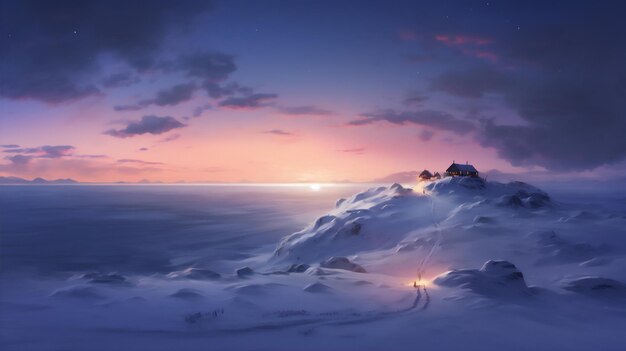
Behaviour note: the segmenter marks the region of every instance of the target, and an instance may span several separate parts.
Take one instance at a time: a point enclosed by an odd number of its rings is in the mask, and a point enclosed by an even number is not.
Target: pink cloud
[[[487,45],[492,43],[492,39],[481,37],[469,35],[449,35],[439,34],[434,36],[436,40],[450,46],[456,46],[469,45],[482,46]]]

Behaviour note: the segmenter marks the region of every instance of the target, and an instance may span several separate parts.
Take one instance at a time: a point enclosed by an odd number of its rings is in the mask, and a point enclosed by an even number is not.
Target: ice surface
[[[626,207],[614,190],[611,194],[549,193],[529,184],[488,182],[475,178],[447,178],[413,188],[398,185],[375,186],[357,192],[355,188],[293,194],[281,190],[217,189],[158,186],[142,187],[0,188],[3,226],[0,272],[0,345],[3,350],[209,350],[413,350],[419,348],[431,350],[622,350],[625,341]]]

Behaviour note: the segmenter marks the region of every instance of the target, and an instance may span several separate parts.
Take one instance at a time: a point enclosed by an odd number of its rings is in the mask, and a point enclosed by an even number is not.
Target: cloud
[[[551,49],[545,49],[549,52],[536,52],[532,65],[521,66],[515,70],[489,66],[471,67],[461,70],[448,71],[434,81],[432,88],[461,98],[484,99],[487,93],[501,97],[501,103],[515,113],[524,122],[512,124],[505,119],[494,119],[483,122],[477,140],[484,146],[494,148],[499,156],[516,166],[528,166],[537,165],[555,171],[587,170],[626,159],[626,139],[621,131],[626,130],[626,101],[623,97],[624,86],[622,78],[626,79],[626,70],[620,64],[605,60],[600,65],[594,56],[582,52],[574,58]],[[563,69],[553,67],[553,61],[557,56],[570,66]],[[519,60],[531,60],[525,53],[515,57]],[[546,43],[546,38],[532,35],[535,40]],[[607,70],[602,65],[613,68],[611,74],[602,74]],[[566,44],[562,50],[569,51]]]
[[[148,100],[142,100],[136,103],[137,104],[118,105],[114,106],[114,110],[122,112],[123,111],[137,111],[142,109],[145,107],[149,106],[153,103],[154,99],[150,99]]]
[[[46,145],[42,146],[29,148],[12,148],[4,150],[5,153],[28,154],[33,156],[31,157],[46,158],[58,158],[71,155],[75,148],[74,146],[68,145]]]
[[[175,134],[168,136],[158,141],[161,143],[164,143],[176,140],[180,138],[182,136],[179,134]]]
[[[105,78],[101,80],[102,86],[106,88],[111,88],[126,87],[138,83],[140,80],[140,78],[131,72],[127,71],[128,72],[121,72],[112,74]]]
[[[116,163],[128,163],[144,165],[163,165],[163,163],[161,162],[154,162],[146,161],[135,159],[120,159],[116,161],[118,162]]]
[[[572,2],[540,6],[535,3],[508,3],[499,8],[498,14],[487,12],[475,18],[466,17],[467,21],[440,23],[436,18],[450,14],[450,7],[432,5],[427,12],[416,13],[418,40],[424,56],[437,56],[441,69],[430,85],[430,91],[447,93],[446,100],[455,99],[490,106],[493,116],[477,126],[475,135],[481,145],[494,149],[500,157],[517,166],[539,166],[559,172],[592,170],[604,166],[618,164],[626,159],[626,139],[622,134],[626,127],[626,67],[623,63],[626,52],[626,36],[614,34],[622,32],[622,12],[616,2]],[[510,18],[518,16],[520,22],[512,21],[507,25],[496,24],[492,20],[503,16]],[[461,4],[452,11],[457,11],[456,15],[468,10],[469,5]],[[553,19],[557,13],[559,18],[556,23]]]
[[[419,139],[423,141],[430,141],[434,135],[435,133],[432,131],[427,129],[423,129],[419,134]]]
[[[147,151],[150,149],[146,147],[143,147],[138,150],[140,151]]]
[[[17,144],[2,144],[4,145],[0,145],[1,148],[18,148],[21,146]]]
[[[193,97],[193,93],[196,89],[196,85],[193,83],[189,83],[185,84],[179,84],[172,87],[168,89],[158,91],[153,103],[159,106],[176,105],[182,102],[188,101]]]
[[[516,84],[514,78],[508,73],[504,73],[496,68],[485,65],[481,65],[461,70],[457,70],[445,72],[434,79],[431,84],[432,89],[441,91],[461,97],[470,98],[479,98],[488,93],[500,92],[504,92]]]
[[[171,130],[187,126],[170,116],[159,117],[161,116],[148,115],[150,116],[143,116],[140,121],[130,122],[124,129],[111,129],[104,132],[105,134],[120,138],[125,138],[145,134],[151,134],[155,135],[162,134]]]
[[[82,154],[76,155],[76,154],[71,156],[81,158],[95,159],[99,159],[108,158],[108,156],[103,154]]]
[[[115,111],[136,111],[154,104],[158,106],[172,106],[189,100],[193,97],[193,93],[196,91],[197,87],[195,83],[185,83],[176,85],[169,88],[158,91],[153,99],[140,100],[137,104],[121,105],[114,106]]]
[[[272,105],[274,101],[278,96],[277,94],[257,93],[246,96],[240,97],[230,97],[221,101],[218,106],[234,109],[256,109]]]
[[[0,74],[0,96],[13,99],[33,99],[49,103],[56,103],[80,99],[101,93],[95,84],[103,79],[99,74],[102,62],[98,58],[105,54],[110,58],[121,61],[137,71],[144,71],[155,66],[157,61],[156,57],[167,35],[173,31],[186,29],[195,17],[212,8],[212,3],[202,0],[176,2],[165,0],[153,0],[148,7],[143,1],[131,0],[91,1],[72,0],[59,2],[25,0],[19,1],[2,2],[2,19],[0,25]]]
[[[279,129],[274,129],[270,130],[267,130],[260,133],[268,134],[272,134],[282,136],[289,136],[293,135],[293,133]]]
[[[422,103],[428,100],[428,96],[418,95],[412,95],[402,100],[403,105],[414,106],[418,106],[422,105]]]
[[[220,98],[239,94],[240,95],[249,95],[253,94],[253,89],[249,87],[241,85],[238,83],[234,82],[226,84],[220,84],[209,80],[204,83],[203,87],[211,98],[219,99]]]
[[[13,165],[19,167],[19,166],[23,166],[29,163],[35,157],[33,156],[24,155],[18,154],[19,155],[9,156],[5,157],[5,159],[10,160]]]
[[[361,115],[359,119],[349,121],[347,125],[360,126],[383,121],[394,124],[402,125],[407,124],[412,124],[429,127],[441,130],[448,131],[461,135],[464,135],[475,130],[475,124],[466,120],[458,119],[446,112],[433,110],[407,111],[400,112],[391,109],[373,113],[365,113]]]
[[[277,107],[278,111],[285,114],[292,115],[316,115],[323,116],[332,114],[332,112],[315,106],[307,105],[302,106],[293,106],[289,107],[285,106],[281,106]]]
[[[340,152],[352,154],[357,155],[363,155],[366,149],[364,148],[349,148],[351,149],[347,149],[339,150]]]
[[[182,56],[176,63],[176,69],[185,72],[187,76],[204,80],[210,82],[218,82],[227,79],[230,74],[238,68],[234,62],[234,56],[232,55],[216,52],[198,52],[188,55]]]
[[[206,104],[195,108],[192,115],[197,118],[198,117],[200,117],[204,112],[205,111],[212,109],[212,105],[210,104]]]

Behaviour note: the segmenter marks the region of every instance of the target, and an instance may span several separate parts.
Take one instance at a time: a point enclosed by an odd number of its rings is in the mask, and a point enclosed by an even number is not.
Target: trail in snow
[[[439,224],[435,216],[435,202],[433,197],[428,194],[424,194],[428,196],[431,204],[431,218],[435,231],[437,238],[435,242],[419,264],[418,263],[417,273],[418,281],[422,281],[422,276],[426,273],[426,269],[433,255],[439,248],[441,244],[443,237],[441,232],[439,228]],[[406,310],[411,310],[417,308],[422,296],[420,288],[424,290],[425,302],[421,309],[422,311],[428,308],[430,301],[430,296],[424,284],[419,284],[416,286],[417,290],[417,295],[413,305]]]
[[[441,244],[443,237],[439,227],[439,224],[435,217],[435,202],[432,196],[428,194],[426,194],[429,198],[431,205],[431,217],[437,238],[436,242],[432,246],[428,253],[424,257],[418,266],[417,272],[419,279],[423,276],[426,271],[429,262],[436,250],[438,250]]]

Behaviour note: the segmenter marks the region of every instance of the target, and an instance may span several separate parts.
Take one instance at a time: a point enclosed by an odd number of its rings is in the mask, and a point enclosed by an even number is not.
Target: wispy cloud
[[[132,137],[137,135],[150,134],[156,135],[164,133],[174,129],[186,127],[187,126],[170,116],[162,116],[164,117],[149,115],[151,116],[143,116],[140,121],[130,122],[124,129],[111,129],[104,132],[105,134],[120,138]]]
[[[286,131],[279,129],[274,129],[270,130],[263,131],[260,133],[266,134],[270,134],[282,136],[289,136],[294,135],[294,133]]]
[[[366,149],[364,148],[348,148],[350,149],[345,149],[339,150],[340,152],[352,154],[357,155],[363,155]]]

